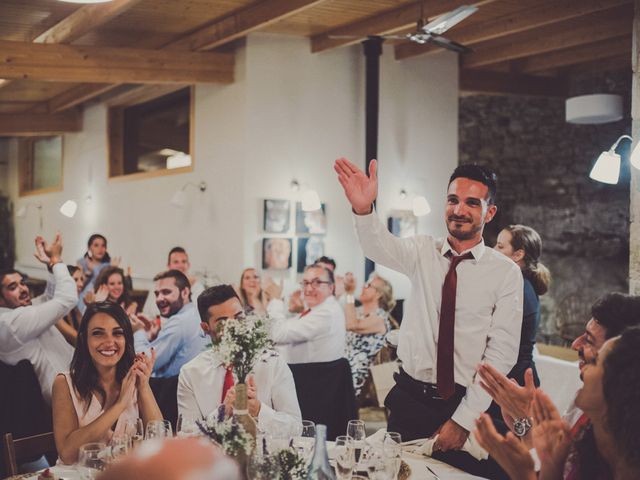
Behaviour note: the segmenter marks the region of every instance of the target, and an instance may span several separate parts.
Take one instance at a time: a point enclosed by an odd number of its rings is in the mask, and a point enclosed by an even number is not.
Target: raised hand
[[[536,479],[533,460],[527,448],[510,432],[504,437],[497,432],[490,417],[484,412],[476,421],[477,429],[473,432],[479,443],[500,465],[512,479]]]
[[[283,279],[280,280],[279,284],[275,282],[272,278],[268,277],[264,279],[263,289],[267,297],[267,301],[274,299],[278,299],[282,298],[283,284]]]
[[[571,441],[570,427],[561,417],[559,412],[551,400],[543,391],[538,389],[535,394],[532,409],[534,421],[534,425],[532,432],[533,444],[537,451],[541,463],[548,472],[557,472],[561,473],[570,450],[572,439]]]
[[[524,376],[525,386],[521,387],[515,380],[509,379],[492,366],[487,364],[481,364],[478,368],[478,373],[481,379],[480,383],[483,388],[501,408],[503,413],[503,417],[510,429],[515,418],[531,417],[531,405],[536,390],[533,378],[533,373],[531,369],[527,369]]]
[[[96,302],[102,302],[107,300],[109,294],[109,290],[107,285],[101,285],[95,293],[94,300]]]
[[[369,169],[369,177],[359,168],[344,158],[338,158],[333,167],[338,174],[338,179],[344,190],[347,198],[357,214],[366,214],[372,212],[372,205],[377,196],[378,185],[377,172],[377,161],[372,159]]]
[[[121,262],[121,257],[112,257],[111,260],[110,265],[118,268]]]
[[[137,377],[137,384],[138,388],[145,388],[149,386],[149,379],[153,371],[153,367],[155,363],[156,355],[155,349],[152,346],[150,355],[146,355],[145,352],[136,355],[136,359],[132,368]]]
[[[136,393],[136,382],[137,376],[135,373],[133,366],[125,376],[122,382],[118,399],[116,402],[122,409],[126,409],[128,405],[132,402],[135,397]]]
[[[36,249],[34,255],[37,260],[44,264],[49,264],[50,260],[49,256],[45,252],[45,242],[42,236],[37,236],[35,239],[35,245]]]
[[[344,287],[345,293],[350,294],[354,294],[356,289],[356,279],[352,272],[347,272],[344,277]]]
[[[35,241],[36,247],[35,257],[43,263],[47,263],[51,266],[61,261],[61,255],[63,246],[62,243],[62,238],[59,232],[57,233],[53,241],[50,245],[40,236],[36,237]]]

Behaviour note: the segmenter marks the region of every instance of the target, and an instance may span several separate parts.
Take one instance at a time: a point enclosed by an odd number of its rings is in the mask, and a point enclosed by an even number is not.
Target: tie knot
[[[464,260],[470,259],[474,259],[472,252],[468,252],[462,255],[457,256],[452,254],[452,252],[448,252],[448,256],[449,256],[451,262],[450,269],[452,268],[456,268],[458,264]]]

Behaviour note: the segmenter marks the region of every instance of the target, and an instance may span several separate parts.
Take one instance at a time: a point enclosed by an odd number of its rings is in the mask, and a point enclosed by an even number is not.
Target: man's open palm
[[[359,214],[365,214],[371,212],[371,206],[377,195],[378,186],[377,173],[377,161],[372,159],[369,169],[369,176],[351,162],[344,158],[338,158],[333,166],[338,175],[338,179],[344,189],[345,193],[355,212]]]

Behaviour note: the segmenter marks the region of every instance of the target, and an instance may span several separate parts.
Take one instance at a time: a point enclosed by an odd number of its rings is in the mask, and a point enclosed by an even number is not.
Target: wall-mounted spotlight
[[[170,202],[174,207],[184,209],[188,203],[188,199],[187,195],[185,191],[187,187],[191,186],[197,189],[204,194],[207,188],[207,183],[203,181],[198,184],[191,182],[187,182],[183,187],[176,191],[172,197]]]
[[[24,219],[27,215],[29,208],[37,209],[39,218],[39,231],[42,232],[43,228],[43,224],[42,205],[39,201],[35,203],[28,203],[20,207],[16,212],[16,217]]]

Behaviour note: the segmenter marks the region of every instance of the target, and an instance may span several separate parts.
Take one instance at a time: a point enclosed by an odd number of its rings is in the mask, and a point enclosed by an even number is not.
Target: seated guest
[[[258,425],[263,431],[276,424],[294,426],[302,422],[292,373],[281,357],[267,355],[258,362],[247,381],[249,414],[257,418]],[[178,412],[192,419],[205,417],[216,411],[219,406],[224,403],[228,414],[232,413],[235,391],[226,383],[227,368],[218,358],[213,349],[207,349],[181,369],[178,385]],[[243,307],[233,287],[229,285],[219,285],[205,290],[198,298],[198,307],[203,329],[214,341],[227,318],[244,318]]]
[[[135,349],[138,353],[154,348],[157,355],[153,372],[153,377],[170,377],[178,375],[182,366],[194,358],[207,347],[209,341],[200,328],[200,319],[196,308],[191,299],[190,283],[187,277],[181,272],[177,270],[170,270],[157,275],[154,279],[155,283],[154,292],[156,299],[156,303],[161,315],[166,319],[159,331],[156,324],[143,314],[136,316],[142,321],[133,321]],[[153,325],[149,331],[145,331],[145,326]]]
[[[344,283],[344,277],[337,275],[336,272],[337,265],[334,259],[330,257],[323,255],[317,259],[314,263],[321,266],[325,267],[333,273],[334,277],[335,284],[333,292],[337,299],[342,299],[345,292]]]
[[[265,315],[267,302],[266,297],[261,287],[260,281],[260,277],[254,268],[248,268],[242,271],[240,282],[239,297],[247,314],[252,313],[259,315]]]
[[[344,308],[346,320],[346,357],[349,361],[351,368],[356,396],[360,394],[360,391],[369,375],[369,368],[379,350],[385,345],[385,335],[391,328],[389,313],[395,305],[391,283],[379,276],[374,276],[364,285],[360,296],[361,306],[355,308],[355,300],[352,294],[348,291],[346,304]]]
[[[203,285],[197,277],[189,275],[190,264],[188,255],[185,249],[177,245],[171,249],[168,255],[167,264],[167,270],[177,270],[183,273],[189,279],[192,298],[195,300],[204,289]],[[159,311],[156,304],[156,298],[153,289],[149,292],[143,307],[143,312],[149,317],[153,319],[160,315]]]
[[[75,347],[76,343],[77,333],[79,329],[79,325],[82,315],[77,305],[71,311],[56,323],[56,327],[62,334],[71,346]],[[76,285],[77,293],[80,294],[84,287],[85,279],[83,271],[76,266],[71,265],[67,265],[67,268]]]
[[[343,357],[345,352],[345,322],[344,313],[333,294],[334,286],[333,272],[319,265],[312,265],[305,268],[301,284],[307,309],[299,315],[293,318],[286,319],[282,300],[275,298],[269,302],[269,312],[275,320],[271,333],[273,341],[278,345],[287,345],[287,363],[329,362]]]
[[[124,271],[118,267],[111,266],[102,269],[99,275],[95,280],[93,292],[88,292],[84,298],[86,304],[90,304],[96,302],[108,301],[120,305],[129,315],[134,314],[137,310],[137,303],[131,300],[129,284],[126,280]]]
[[[540,307],[539,296],[547,292],[550,282],[550,274],[548,270],[539,260],[541,252],[541,238],[535,230],[527,226],[521,225],[509,225],[500,232],[494,249],[502,253],[514,261],[521,269],[524,281],[523,304],[523,319],[521,332],[519,354],[516,364],[506,377],[515,379],[520,385],[524,385],[524,374],[527,369],[531,368],[536,387],[540,384],[533,358],[533,348],[535,344],[537,331],[540,320]]]
[[[84,297],[88,292],[93,291],[94,283],[101,270],[109,265],[118,266],[120,262],[119,258],[112,259],[107,251],[107,238],[100,234],[92,234],[87,243],[87,250],[83,256],[77,262],[77,266],[82,270],[85,277],[85,285],[83,290],[79,297],[78,306],[82,313],[86,307],[84,301]]]
[[[640,414],[637,408],[629,407],[640,404],[640,373],[637,367],[640,362],[640,329],[634,328],[606,342],[598,353],[594,363],[586,363],[583,373],[584,386],[577,394],[576,403],[589,418],[590,424],[577,439],[572,438],[569,425],[564,421],[550,399],[540,389],[535,392],[533,406],[533,442],[539,457],[541,465],[539,478],[550,479],[603,479],[630,480],[640,477],[640,441],[637,432],[640,427]],[[476,437],[484,448],[490,452],[509,474],[512,479],[536,480],[534,464],[527,448],[510,433],[504,438],[495,430],[489,417],[484,413],[477,423]]]
[[[70,372],[57,375],[53,385],[53,425],[56,448],[62,462],[66,464],[76,463],[80,446],[90,442],[110,442],[112,436],[124,434],[127,423],[142,418],[145,425],[152,420],[161,420],[162,416],[149,385],[149,381],[155,357],[154,351],[149,357],[143,353],[136,357],[133,345],[133,334],[128,316],[119,305],[109,302],[99,302],[89,306],[84,314],[77,340],[77,345],[71,364]]]
[[[23,276],[15,270],[0,271],[0,361],[10,365],[15,365],[23,359],[31,362],[38,378],[44,399],[50,404],[52,384],[57,373],[68,370],[74,351],[55,326],[58,320],[69,312],[76,305],[78,297],[75,284],[61,258],[62,248],[62,240],[59,233],[50,246],[40,237],[36,238],[36,258],[42,263],[47,265],[52,272],[48,279],[46,291],[43,295],[32,300]]]

